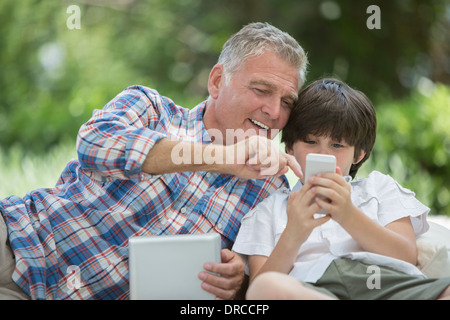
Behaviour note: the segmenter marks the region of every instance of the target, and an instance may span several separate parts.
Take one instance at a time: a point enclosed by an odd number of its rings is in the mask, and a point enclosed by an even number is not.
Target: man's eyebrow
[[[254,80],[250,82],[250,85],[263,85],[267,87],[272,90],[276,90],[277,88],[277,86],[272,83],[268,81],[264,80],[260,79],[262,80]],[[298,95],[293,93],[285,96],[286,98],[290,99],[294,103],[297,101],[298,97]]]
[[[274,90],[278,87],[272,83],[268,81],[264,80],[252,80],[250,83],[250,85],[263,85],[273,90]]]
[[[298,99],[298,95],[296,94],[290,94],[286,96],[288,97],[286,98],[289,98],[294,104],[297,103]]]

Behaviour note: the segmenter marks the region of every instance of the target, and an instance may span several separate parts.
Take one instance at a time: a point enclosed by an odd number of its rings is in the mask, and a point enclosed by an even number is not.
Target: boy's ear
[[[285,149],[286,153],[293,156],[294,154],[293,150],[287,147],[285,147]]]
[[[366,153],[363,149],[362,151],[361,149],[359,157],[355,157],[355,161],[352,163],[355,165],[357,164],[365,157]]]

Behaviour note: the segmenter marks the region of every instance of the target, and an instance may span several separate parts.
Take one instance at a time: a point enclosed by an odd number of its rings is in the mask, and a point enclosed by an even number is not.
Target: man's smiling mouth
[[[269,130],[270,128],[266,125],[260,122],[253,119],[249,118],[250,121],[257,126],[264,130]]]

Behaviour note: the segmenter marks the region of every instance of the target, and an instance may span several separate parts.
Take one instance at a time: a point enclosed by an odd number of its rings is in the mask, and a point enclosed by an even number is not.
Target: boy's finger
[[[331,219],[331,216],[329,215],[324,215],[326,216],[314,219],[315,227],[317,227],[325,223]]]

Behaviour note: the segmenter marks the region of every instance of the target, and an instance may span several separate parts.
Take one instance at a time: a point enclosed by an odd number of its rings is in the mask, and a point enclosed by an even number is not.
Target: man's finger
[[[221,249],[221,263],[215,263],[211,262],[205,263],[203,267],[207,271],[225,276],[243,276],[244,271],[244,265],[242,260],[239,255],[233,252],[228,249]]]
[[[201,287],[206,291],[216,296],[216,298],[225,299],[233,299],[235,295],[241,286],[241,282],[235,277],[230,277],[217,275],[206,272],[200,272],[199,279],[203,281]]]
[[[216,299],[226,300],[230,300],[233,299],[236,293],[234,290],[226,290],[212,285],[206,282],[203,282],[201,286],[203,290],[204,290],[216,296]]]
[[[222,263],[226,263],[236,258],[236,253],[233,253],[231,250],[227,249],[222,249],[221,252],[221,259]]]
[[[228,289],[228,284],[229,286],[228,280],[226,277],[222,277],[219,275],[213,274],[206,272],[200,272],[198,276],[198,278],[204,282],[205,282],[212,286],[219,287],[226,289]]]
[[[303,173],[300,165],[297,161],[294,156],[290,155],[287,154],[287,164],[292,170],[297,177],[302,178],[303,178]]]

